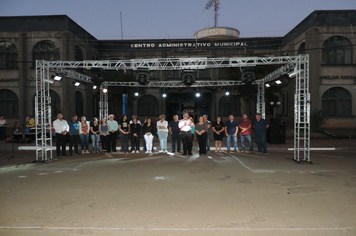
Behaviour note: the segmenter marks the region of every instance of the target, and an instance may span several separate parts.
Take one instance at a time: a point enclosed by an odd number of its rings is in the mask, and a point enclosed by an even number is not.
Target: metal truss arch
[[[296,56],[256,57],[235,57],[213,58],[162,58],[142,59],[120,60],[99,60],[77,61],[36,61],[36,94],[40,94],[38,98],[36,96],[36,138],[36,161],[40,158],[45,161],[52,158],[52,152],[49,156],[47,152],[51,151],[52,141],[46,138],[46,134],[51,132],[50,125],[51,125],[49,85],[49,71],[67,73],[66,77],[90,83],[92,78],[73,71],[76,69],[87,69],[98,68],[106,70],[137,70],[141,69],[150,70],[196,70],[216,68],[240,67],[251,67],[261,65],[282,65],[278,69],[261,79],[254,81],[253,84],[258,86],[257,111],[264,114],[265,105],[264,94],[264,84],[277,78],[287,73],[290,68],[295,67],[296,77],[294,132],[294,160],[299,161],[303,160],[310,162],[310,105],[309,82],[309,55],[300,55]],[[111,86],[144,87],[154,87],[159,88],[166,87],[197,87],[220,86],[228,86],[243,85],[242,81],[198,81],[192,85],[188,86],[179,81],[151,81],[146,85],[140,85],[136,82],[104,82],[101,87],[100,98],[100,118],[108,116],[108,93],[103,93],[102,90]],[[304,156],[301,160],[301,152]]]

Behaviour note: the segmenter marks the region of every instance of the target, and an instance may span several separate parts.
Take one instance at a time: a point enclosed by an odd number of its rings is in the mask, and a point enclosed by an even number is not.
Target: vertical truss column
[[[264,83],[263,81],[259,81],[257,84],[258,88],[257,97],[257,102],[256,107],[257,113],[261,113],[263,119],[265,119],[265,92]]]
[[[108,87],[106,83],[103,83],[100,87],[100,95],[99,108],[99,112],[100,122],[103,117],[105,117],[107,120],[108,118]]]
[[[295,105],[294,128],[294,160],[299,162],[304,161],[310,162],[310,104],[309,81],[309,55],[300,55],[299,58],[300,58],[295,68],[296,72],[295,87],[296,85],[295,98]],[[304,156],[302,160],[301,154]]]
[[[35,109],[35,114],[36,146],[36,161],[47,161],[52,159],[52,146],[51,123],[51,100],[49,86],[49,68],[45,65],[44,61],[36,61],[36,86]]]

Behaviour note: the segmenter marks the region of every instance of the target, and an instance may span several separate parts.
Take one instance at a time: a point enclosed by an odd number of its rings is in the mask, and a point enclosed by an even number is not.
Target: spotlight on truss
[[[184,83],[184,84],[189,86],[195,83],[196,79],[195,71],[193,70],[183,70],[182,73],[182,83]]]
[[[137,71],[136,77],[136,81],[141,85],[147,85],[149,82],[150,78],[149,76],[149,72],[147,71],[139,71],[138,73]]]

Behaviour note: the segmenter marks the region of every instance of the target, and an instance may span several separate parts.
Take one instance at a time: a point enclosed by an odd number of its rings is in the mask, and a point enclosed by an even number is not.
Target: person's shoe
[[[136,153],[140,153],[139,150],[136,150]]]
[[[153,151],[148,151],[149,154],[153,153],[151,152]]]
[[[245,151],[245,153],[250,153],[250,151]]]
[[[163,152],[165,151],[161,150],[157,153],[165,153]]]
[[[225,151],[228,153],[230,153],[230,150]]]
[[[243,151],[242,149],[241,153],[245,153],[244,149]]]
[[[191,153],[189,153],[187,154],[192,156],[194,154]]]
[[[187,153],[183,153],[182,155],[187,155]]]

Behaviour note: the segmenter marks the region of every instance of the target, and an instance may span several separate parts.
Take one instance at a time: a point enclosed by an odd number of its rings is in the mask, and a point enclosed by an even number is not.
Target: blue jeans
[[[241,139],[241,150],[244,151],[245,151],[245,139],[247,139],[249,143],[250,152],[251,151],[253,151],[253,145],[251,137],[251,134],[247,134],[249,135],[240,135]]]
[[[81,150],[84,151],[90,149],[88,148],[89,144],[89,134],[84,135],[82,134],[80,135],[79,135],[81,143]]]
[[[91,134],[92,145],[93,147],[93,151],[99,151],[99,143],[100,135],[97,135],[97,136],[93,134]]]
[[[171,144],[172,152],[175,152],[175,144],[177,141],[177,151],[180,152],[181,146],[181,135],[179,134],[172,134],[171,137],[172,141],[171,139]]]
[[[258,148],[258,152],[262,152],[267,153],[266,138],[266,133],[262,133],[264,134],[255,134],[257,144]]]
[[[237,151],[238,150],[237,141],[237,136],[232,135],[228,135],[227,138],[227,150],[230,151],[230,144],[231,138],[233,138],[234,146],[234,151]]]
[[[158,132],[158,136],[160,144],[161,150],[167,150],[167,142],[168,132],[162,131],[158,131],[157,134]]]

